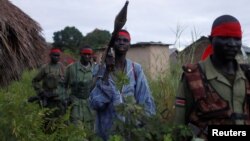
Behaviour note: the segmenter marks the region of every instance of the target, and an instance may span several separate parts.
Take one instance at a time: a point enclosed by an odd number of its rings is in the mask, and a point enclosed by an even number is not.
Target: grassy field
[[[65,124],[69,116],[69,113],[55,121],[52,127],[56,129],[54,133],[50,134],[44,134],[41,129],[43,122],[42,117],[43,119],[44,114],[49,112],[48,109],[42,108],[36,103],[28,103],[27,100],[28,97],[35,95],[35,93],[30,82],[36,73],[36,70],[32,70],[30,71],[24,71],[21,81],[15,81],[9,86],[0,90],[0,140],[3,141],[61,141],[96,140],[100,140],[94,136],[92,131],[87,130],[83,125],[76,127],[69,125]],[[172,141],[172,131],[173,127],[172,124],[174,109],[174,101],[177,88],[180,77],[180,66],[171,66],[172,69],[167,72],[163,74],[161,78],[157,80],[149,80],[150,86],[157,108],[157,115],[150,120],[144,130],[140,129],[128,129],[129,132],[137,133],[134,135],[139,137],[135,140]],[[110,140],[113,141],[121,141],[124,134],[118,132],[117,134],[112,136]],[[185,130],[183,130],[183,134],[187,134]]]

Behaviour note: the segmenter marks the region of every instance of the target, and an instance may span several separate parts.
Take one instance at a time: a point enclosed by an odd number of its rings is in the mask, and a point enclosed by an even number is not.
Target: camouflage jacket
[[[48,64],[43,65],[36,76],[33,78],[32,83],[33,86],[37,93],[44,91],[50,91],[54,93],[60,93],[61,89],[60,85],[63,85],[64,77],[64,68],[63,64],[59,63],[55,64],[48,63]],[[41,83],[42,81],[42,85]]]
[[[176,99],[176,107],[175,124],[193,124],[204,129],[207,125],[214,124],[249,124],[249,102],[246,102],[246,96],[249,96],[249,82],[245,76],[243,71],[239,65],[238,65],[234,81],[231,83],[225,76],[215,69],[212,63],[210,58],[209,58],[203,62],[199,62],[199,68],[198,65],[191,65],[184,67],[184,71],[182,79],[180,83]]]
[[[70,90],[70,94],[82,99],[87,99],[89,95],[91,86],[92,86],[92,66],[91,64],[85,68],[79,61],[67,67],[65,77],[65,82],[66,88]]]

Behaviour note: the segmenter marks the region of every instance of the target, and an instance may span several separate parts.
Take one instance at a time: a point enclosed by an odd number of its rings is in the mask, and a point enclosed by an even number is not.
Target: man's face
[[[51,62],[54,63],[58,63],[58,62],[60,59],[60,53],[52,53],[50,54]]]
[[[129,38],[125,37],[127,36],[119,35],[117,39],[116,38],[114,48],[115,52],[116,52],[120,54],[126,54],[127,50],[128,51],[130,45],[130,41]]]
[[[89,62],[90,62],[91,58],[91,54],[88,54],[84,53],[86,54],[81,54],[81,62],[86,62],[84,63]]]
[[[233,37],[215,36],[217,37],[212,37],[212,44],[214,48],[214,54],[215,56],[223,61],[229,61],[234,60],[238,52],[240,51],[242,43],[241,38]]]

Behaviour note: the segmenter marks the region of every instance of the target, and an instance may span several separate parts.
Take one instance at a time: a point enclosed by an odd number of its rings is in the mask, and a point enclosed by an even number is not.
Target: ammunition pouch
[[[44,92],[40,92],[37,96],[32,96],[28,98],[28,102],[32,102],[31,103],[36,101],[40,101],[41,106],[44,107],[50,107],[51,103],[57,103],[61,101],[58,99],[58,95],[51,92],[46,91],[42,91]]]
[[[50,106],[54,107],[52,106],[56,104],[54,103],[57,103],[61,100],[57,99],[58,97],[58,95],[53,93],[53,92],[44,91],[40,96],[42,101],[43,107],[52,107]]]
[[[44,81],[45,84],[48,89],[56,89],[58,85],[59,81],[56,75],[52,74],[51,72],[50,74],[48,74]]]
[[[89,84],[85,84],[84,82],[74,82],[72,85],[71,90],[73,95],[78,98],[81,99],[86,99],[88,98],[90,93],[89,90]]]

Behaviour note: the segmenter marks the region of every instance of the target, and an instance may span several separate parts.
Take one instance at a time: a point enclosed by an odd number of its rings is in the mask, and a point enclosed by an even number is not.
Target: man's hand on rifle
[[[39,92],[39,96],[42,98],[50,99],[54,99],[59,97],[59,95],[49,91],[44,91],[40,93]]]
[[[115,59],[113,53],[109,52],[111,53],[108,53],[108,54],[105,61],[106,65],[106,69],[109,73],[110,72],[114,70],[115,63]]]
[[[114,71],[115,61],[115,59],[113,53],[109,52],[107,55],[106,60],[105,58],[106,69],[104,73],[103,80],[105,82],[109,81],[108,80],[108,77],[110,72]]]

